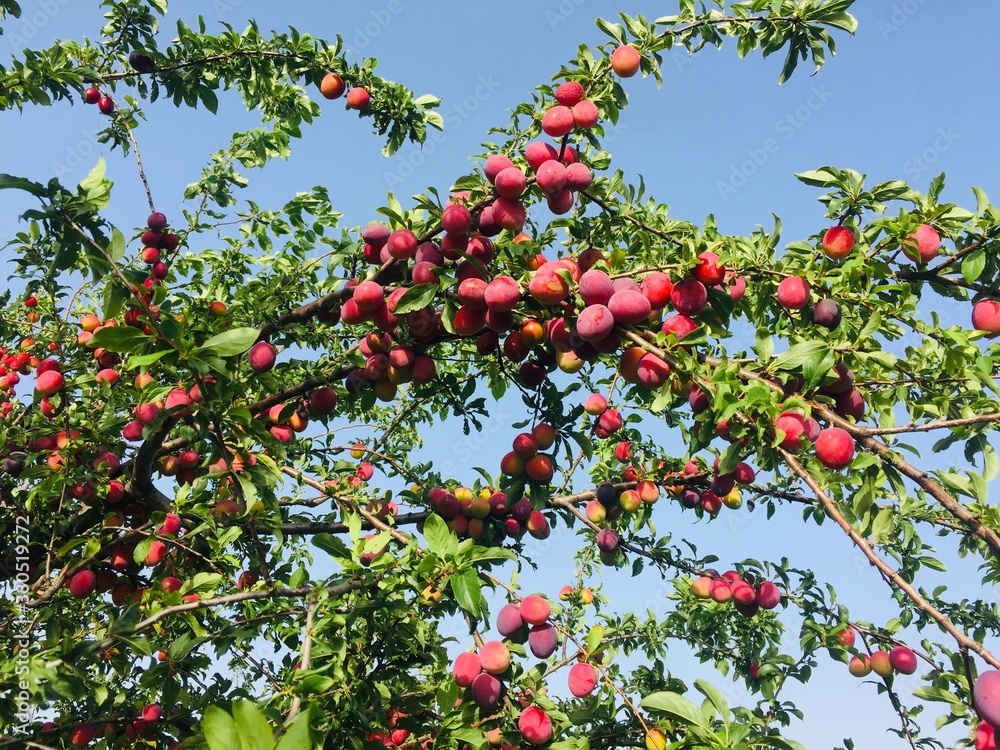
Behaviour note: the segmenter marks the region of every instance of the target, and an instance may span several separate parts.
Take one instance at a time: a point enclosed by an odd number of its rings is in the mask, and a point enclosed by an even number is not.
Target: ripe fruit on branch
[[[974,305],[972,313],[972,324],[975,329],[986,332],[992,337],[1000,333],[1000,303],[992,299],[984,299],[979,301]]]
[[[733,598],[733,588],[729,581],[723,578],[717,578],[711,581],[709,589],[710,598],[715,601],[723,604]]]
[[[840,305],[832,299],[825,298],[813,305],[810,312],[812,321],[814,324],[822,326],[832,331],[838,328],[842,319],[842,314]]]
[[[152,567],[162,562],[167,553],[167,547],[161,540],[153,540],[150,544],[149,550],[144,560],[144,564],[148,567]]]
[[[917,658],[915,653],[909,648],[905,646],[894,646],[889,653],[889,658],[893,668],[902,674],[909,675],[913,674],[917,668]]]
[[[853,437],[845,430],[835,427],[822,430],[815,441],[815,448],[817,457],[828,469],[839,470],[846,468],[854,457],[855,443]]]
[[[615,322],[622,324],[637,324],[646,320],[651,310],[651,303],[639,290],[623,289],[614,293],[608,302],[608,308],[614,317]]]
[[[977,727],[974,745],[975,750],[997,750],[995,738],[995,731],[992,725],[985,721],[981,721]]]
[[[711,598],[711,587],[713,579],[709,576],[700,576],[691,582],[690,589],[691,593],[696,597],[700,599],[707,599]]]
[[[803,278],[795,276],[785,277],[779,284],[776,297],[779,304],[787,310],[800,309],[804,307],[808,304],[809,296],[809,287],[807,283]]]
[[[612,281],[605,271],[598,269],[591,269],[584,272],[579,279],[578,286],[580,294],[586,305],[606,305],[616,291]]]
[[[714,286],[721,283],[725,279],[726,269],[725,265],[720,265],[718,255],[710,251],[704,251],[698,255],[699,262],[691,271],[692,277],[701,282],[707,286]]]
[[[542,659],[547,658],[555,651],[558,646],[558,633],[555,627],[550,623],[546,622],[532,627],[529,631],[528,638],[528,644],[531,651],[536,657]]]
[[[500,641],[490,641],[483,644],[479,652],[478,660],[481,665],[483,670],[494,675],[499,675],[506,671],[510,664],[511,660],[510,652],[504,643]]]
[[[172,513],[167,513],[164,520],[157,528],[157,533],[163,536],[174,536],[181,530],[181,519],[179,515]]]
[[[519,232],[523,226],[526,220],[526,212],[524,207],[518,200],[499,197],[492,205],[493,218],[500,227],[509,231],[515,232]]]
[[[470,687],[471,697],[481,711],[490,712],[498,705],[503,694],[503,684],[496,676],[484,672],[476,677]]]
[[[248,355],[248,359],[251,369],[256,373],[263,373],[268,371],[273,368],[276,360],[277,350],[273,345],[265,341],[259,341],[250,348]]]
[[[545,263],[533,274],[529,284],[528,290],[532,297],[539,302],[546,305],[555,305],[565,299],[569,292],[569,285],[563,274],[569,269],[559,261],[550,261]]]
[[[525,175],[522,170],[515,166],[511,166],[500,171],[496,176],[494,182],[498,194],[502,197],[513,199],[518,198],[525,191],[527,184],[527,180]]]
[[[592,304],[585,308],[579,315],[576,322],[575,331],[580,338],[588,342],[597,342],[603,340],[612,332],[616,319],[610,309],[602,304]]]
[[[82,723],[75,726],[72,731],[70,737],[71,744],[78,747],[84,747],[90,744],[94,736],[94,727],[90,724]]]
[[[595,103],[588,100],[582,100],[572,107],[572,115],[575,125],[582,129],[588,129],[593,127],[599,121],[599,112]]]
[[[975,708],[982,718],[995,728],[1000,726],[1000,671],[994,670],[988,670],[981,673],[974,684],[973,691],[973,700]]]
[[[507,604],[498,612],[496,620],[496,627],[499,633],[504,637],[511,637],[520,631],[524,624],[518,605],[514,604]]]
[[[855,244],[855,236],[853,231],[850,227],[842,226],[834,226],[827,230],[824,234],[822,241],[822,247],[827,256],[833,259],[842,259],[850,254]]]
[[[637,50],[632,45],[621,45],[613,51],[611,58],[611,64],[612,68],[616,74],[623,78],[628,78],[633,76],[639,71],[641,58]]]
[[[682,280],[675,285],[670,295],[670,301],[676,312],[686,316],[692,317],[697,315],[705,309],[708,299],[707,290],[704,284],[694,278]]]
[[[593,393],[584,401],[584,411],[589,414],[595,416],[599,416],[607,410],[608,406],[607,399],[601,394]]]
[[[456,657],[451,669],[451,674],[456,684],[460,687],[469,687],[472,683],[483,671],[483,667],[479,660],[479,656],[469,651],[464,651]]]
[[[620,540],[618,534],[615,530],[606,528],[599,531],[596,536],[596,544],[601,552],[612,553],[618,550]]]
[[[937,256],[940,246],[940,235],[934,227],[922,223],[915,231],[907,236],[902,245],[904,253],[911,259],[923,263],[927,263]]]
[[[162,232],[168,225],[167,217],[161,212],[156,212],[154,211],[148,216],[146,224],[149,229],[158,232]]]
[[[171,389],[168,393],[164,402],[165,409],[171,412],[177,417],[181,417],[185,416],[191,412],[190,408],[193,402],[189,394],[185,389],[179,387]]]
[[[343,95],[346,89],[346,85],[342,77],[332,72],[325,75],[320,84],[320,91],[323,96],[328,99],[336,99]]]
[[[573,129],[574,123],[573,111],[568,107],[561,105],[556,105],[547,110],[542,118],[542,130],[549,136],[556,138],[566,135]]]
[[[583,86],[578,82],[574,81],[570,81],[559,85],[554,92],[554,97],[559,104],[569,107],[572,107],[580,101],[584,94]]]
[[[363,87],[357,86],[348,91],[346,100],[348,107],[355,110],[363,110],[368,107],[371,99],[371,94]]]
[[[45,370],[36,377],[35,388],[35,392],[42,397],[55,395],[62,389],[65,381],[63,375],[57,370]]]
[[[884,677],[888,677],[893,673],[893,668],[889,658],[889,654],[883,650],[877,650],[872,653],[870,657],[869,662],[873,671],[880,676]]]
[[[97,579],[96,575],[92,570],[84,569],[76,572],[69,578],[66,586],[70,593],[74,598],[81,599],[88,597],[96,591]]]
[[[592,170],[587,166],[581,163],[570,163],[566,169],[566,188],[573,191],[580,191],[585,190],[592,184],[594,177]]]
[[[532,594],[523,598],[519,608],[519,613],[524,622],[533,625],[538,625],[547,621],[551,613],[551,609],[547,600],[541,596],[536,594]]]
[[[596,687],[597,681],[597,672],[593,665],[585,662],[581,662],[574,665],[570,670],[568,676],[568,686],[570,691],[575,697],[580,698],[590,695]]]
[[[541,511],[535,510],[531,512],[525,525],[529,533],[533,538],[540,539],[547,539],[551,532],[551,528],[548,520]]]
[[[872,666],[867,655],[858,655],[853,657],[852,657],[849,663],[849,670],[852,675],[858,677],[863,677],[868,675],[872,670]]]
[[[757,603],[764,609],[774,609],[780,602],[781,595],[780,590],[773,582],[765,581],[757,585],[755,594]]]
[[[567,168],[561,163],[555,160],[545,161],[538,169],[536,179],[538,187],[546,194],[550,196],[559,192],[566,186],[567,178]],[[498,175],[498,182],[501,178]]]
[[[855,644],[856,638],[856,634],[853,628],[849,625],[845,625],[843,629],[836,632],[834,637],[839,645],[844,648],[852,648]]]
[[[115,111],[115,105],[112,99],[106,96],[101,96],[97,102],[99,110],[102,114],[109,115]]]
[[[525,150],[525,158],[532,170],[536,170],[547,161],[557,159],[558,153],[552,145],[541,141],[536,141],[529,144]]]
[[[148,74],[153,73],[156,69],[155,61],[148,55],[138,51],[132,51],[129,56],[129,65],[135,70],[140,73]]]
[[[698,323],[689,316],[680,314],[676,314],[667,317],[662,324],[661,329],[665,335],[671,335],[678,341],[698,329]]]
[[[645,736],[645,744],[646,750],[666,750],[668,744],[666,736],[662,731],[654,728],[648,730]]]
[[[532,705],[523,710],[518,721],[518,728],[525,740],[530,743],[536,745],[544,744],[551,739],[553,730],[551,719],[545,711],[538,706]]]
[[[149,704],[144,707],[141,713],[142,720],[151,723],[159,720],[162,716],[162,708],[157,704]]]

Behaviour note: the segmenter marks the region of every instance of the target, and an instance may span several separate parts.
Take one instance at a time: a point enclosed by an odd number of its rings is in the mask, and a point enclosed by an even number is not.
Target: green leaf
[[[145,538],[137,544],[133,551],[133,561],[139,565],[143,565],[145,560],[149,553],[153,539]]]
[[[204,87],[199,90],[199,97],[207,110],[213,114],[217,114],[218,104],[218,97],[210,88]]]
[[[314,536],[312,541],[316,546],[325,551],[335,558],[343,560],[349,560],[353,558],[353,554],[346,544],[338,537],[328,533],[322,533]]]
[[[222,357],[238,355],[248,350],[255,342],[260,334],[257,328],[244,327],[229,330],[212,337],[199,346],[193,349],[191,353],[204,352],[209,352]]]
[[[972,284],[979,278],[985,268],[986,262],[986,254],[984,248],[978,248],[962,260],[961,267],[961,272],[963,277],[967,283]]]
[[[210,750],[241,750],[242,744],[233,717],[217,706],[209,706],[205,711],[202,723],[206,741]]]
[[[233,703],[233,714],[243,750],[272,750],[274,746],[273,731],[268,721],[251,701],[243,700]]]
[[[725,450],[721,456],[718,470],[719,474],[728,474],[735,470],[741,461],[743,449],[738,443],[734,443]]]
[[[592,655],[598,652],[601,643],[604,637],[604,630],[603,626],[599,624],[596,624],[591,627],[588,633],[587,644],[587,653]]]
[[[697,679],[694,684],[697,689],[708,698],[715,707],[721,717],[725,727],[727,737],[730,729],[730,709],[721,692],[712,684],[702,679]]]
[[[135,356],[130,357],[128,361],[128,365],[130,369],[137,369],[155,363],[173,350],[165,348],[145,355]]]
[[[774,344],[773,337],[763,329],[758,329],[756,335],[755,349],[762,362],[766,362],[772,357],[774,349]]]
[[[126,249],[126,242],[123,234],[117,227],[113,227],[111,240],[106,250],[109,257],[114,261],[120,260],[125,255]]]
[[[423,534],[429,551],[442,559],[454,554],[457,549],[458,541],[456,537],[442,517],[436,514],[431,514],[424,522]]]
[[[958,707],[962,707],[964,710],[964,705],[960,699],[950,691],[942,688],[932,687],[920,687],[913,690],[913,695],[919,699],[937,702],[946,702]]]
[[[477,572],[473,569],[468,569],[460,573],[454,574],[449,578],[449,583],[459,605],[463,610],[472,616],[478,618],[482,610],[483,603],[480,584]]]
[[[830,359],[830,364],[821,370],[824,374],[834,365],[833,351],[826,342],[815,340],[795,344],[777,357],[774,364],[777,369],[786,371],[803,370],[808,369],[812,370],[817,368],[818,364]]]
[[[310,735],[310,717],[309,713],[300,713],[293,721],[279,740],[274,750],[307,750],[312,747]]]
[[[411,312],[422,309],[430,305],[440,288],[437,284],[420,284],[409,289],[399,298],[393,311],[394,315],[399,316]]]
[[[704,715],[696,705],[681,695],[667,691],[649,694],[641,702],[642,707],[652,711],[659,711],[689,724],[708,729],[709,727]]]
[[[106,164],[103,155],[88,175],[79,183],[78,192],[82,193],[88,205],[95,210],[100,210],[106,207],[110,200],[110,193],[111,181],[105,178]]]
[[[91,348],[103,348],[111,352],[120,353],[125,353],[135,350],[141,343],[152,341],[150,337],[138,329],[125,326],[109,326],[103,327],[96,331],[88,343]]]
[[[821,167],[821,169],[794,174],[796,178],[808,185],[816,187],[828,187],[837,184],[840,177],[836,171],[829,167]]]
[[[0,173],[0,189],[16,189],[25,191],[37,197],[44,197],[47,193],[45,187],[39,183],[34,182],[25,178],[17,177],[4,173]]]

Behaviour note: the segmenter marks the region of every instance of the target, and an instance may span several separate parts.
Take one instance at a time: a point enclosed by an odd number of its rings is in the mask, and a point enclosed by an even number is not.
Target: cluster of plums
[[[487,488],[475,495],[470,488],[460,487],[452,491],[442,487],[434,487],[427,493],[428,502],[434,512],[446,520],[449,528],[461,537],[467,537],[481,543],[497,543],[506,537],[519,540],[526,532],[536,539],[546,539],[552,530],[544,513],[534,508],[530,500],[526,496],[510,504],[507,494]]]
[[[104,737],[110,741],[118,736],[116,725],[125,727],[120,736],[131,745],[149,742],[155,725],[163,718],[162,708],[157,704],[149,704],[131,718],[122,712],[114,717],[116,722],[105,724]],[[94,725],[88,722],[81,722],[71,728],[69,734],[70,745],[77,747],[86,747],[94,740],[96,731]],[[44,736],[57,732],[58,728],[55,722],[47,721],[42,724],[41,731]],[[175,742],[168,746],[172,750],[179,744]]]
[[[484,717],[498,708],[506,687],[501,678],[508,676],[512,660],[510,651],[504,641],[486,641],[476,652],[468,651],[459,654],[453,663],[452,674],[456,685],[467,690],[466,697],[475,703]],[[533,594],[523,598],[519,603],[506,605],[499,611],[496,621],[497,630],[504,638],[520,643],[526,642],[533,655],[542,660],[551,656],[558,646],[558,631],[550,621],[551,609],[547,600],[539,595]],[[547,713],[537,705],[524,705],[518,720],[518,728],[523,738],[531,744],[544,744],[552,737],[552,722]],[[588,661],[578,661],[568,672],[568,687],[575,697],[582,698],[590,695],[595,690],[598,680],[597,669]]]
[[[781,600],[781,592],[777,585],[769,581],[762,581],[755,586],[740,576],[738,572],[732,570],[719,575],[717,571],[709,570],[703,575],[693,580],[690,587],[691,594],[700,599],[710,599],[719,603],[732,601],[736,610],[745,617],[753,617],[761,609],[769,610],[777,607]]]

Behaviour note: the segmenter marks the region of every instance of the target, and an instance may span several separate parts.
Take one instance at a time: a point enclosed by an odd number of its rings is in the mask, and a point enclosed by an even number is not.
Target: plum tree
[[[661,79],[665,54],[735,41],[739,53],[786,51],[782,80],[806,57],[821,67],[837,33],[856,29],[845,0],[729,3],[724,11],[680,2],[678,15],[598,22],[606,42],[582,49],[496,128],[468,172],[403,202],[394,194],[350,226],[324,186],[270,207],[248,193],[249,171],[286,155],[317,118],[358,118],[384,140],[387,155],[445,125],[436,100],[378,75],[376,62],[304,33],[179,23],[172,41],[158,31],[165,1],[110,1],[100,38],[27,51],[0,72],[0,111],[31,109],[40,122],[63,103],[77,98],[103,112],[99,140],[136,159],[135,193],[150,205],[133,218],[115,214],[122,191],[100,164],[77,186],[0,174],[0,187],[31,204],[5,248],[13,270],[0,314],[0,576],[19,606],[0,607],[0,689],[18,698],[0,703],[0,745],[230,747],[228,738],[280,750],[304,747],[511,747],[731,747],[794,747],[800,712],[783,685],[809,681],[828,659],[878,685],[897,734],[912,747],[935,747],[920,712],[938,700],[949,723],[986,744],[1000,719],[997,658],[982,640],[1000,629],[990,598],[1000,556],[1000,525],[986,500],[999,463],[990,441],[996,428],[1000,319],[1000,211],[978,190],[975,211],[942,201],[943,177],[924,192],[899,180],[870,184],[856,171],[826,166],[797,176],[823,193],[810,237],[783,243],[779,226],[742,236],[671,216],[636,176],[611,168],[609,126],[627,117],[639,74]],[[776,544],[765,559],[728,560],[723,537],[706,552],[681,535],[691,522],[710,536],[739,510],[812,524],[876,568],[891,615],[850,611],[826,582]],[[222,97],[244,103],[261,124],[235,133],[181,194],[137,152],[166,102],[214,115]],[[982,594],[961,600],[925,574],[945,567],[928,535],[982,564]],[[577,575],[525,596],[518,572],[551,556],[572,563]],[[620,576],[655,582],[658,612],[617,612]],[[697,674],[663,673],[669,648],[686,648],[706,666]],[[435,430],[456,424],[476,450],[447,451]],[[925,464],[901,435],[943,433]],[[748,705],[730,708],[714,681],[739,680]],[[942,299],[968,304],[962,327],[941,322]],[[21,12],[16,3],[0,0],[0,22]],[[17,720],[27,706],[52,722]],[[944,465],[950,448],[962,453],[962,468]]]

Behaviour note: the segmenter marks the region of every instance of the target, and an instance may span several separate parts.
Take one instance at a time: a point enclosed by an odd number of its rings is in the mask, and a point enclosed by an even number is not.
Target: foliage
[[[195,748],[474,747],[531,740],[519,721],[536,705],[553,721],[553,750],[592,747],[798,748],[782,732],[802,715],[781,693],[788,680],[806,683],[825,651],[838,661],[900,646],[915,653],[923,686],[905,696],[888,673],[876,682],[900,720],[891,730],[923,749],[943,746],[919,721],[923,700],[945,705],[944,723],[978,723],[969,697],[979,663],[1000,667],[982,641],[1000,633],[996,604],[921,588],[921,573],[945,569],[928,536],[956,537],[962,554],[981,560],[984,588],[999,578],[1000,518],[985,489],[1000,465],[989,438],[999,420],[994,319],[975,330],[942,326],[924,299],[997,300],[999,211],[980,190],[974,208],[941,203],[943,175],[923,193],[899,180],[872,185],[857,171],[824,166],[797,177],[820,191],[830,225],[850,232],[854,249],[830,250],[826,230],[783,245],[780,221],[742,237],[679,219],[621,171],[609,172],[603,123],[616,123],[628,103],[628,82],[611,67],[615,49],[634,45],[642,73],[659,79],[663,53],[735,43],[738,55],[783,53],[782,82],[806,59],[818,70],[835,50],[833,33],[855,31],[849,0],[680,2],[677,15],[597,21],[609,42],[579,51],[554,80],[580,83],[602,120],[557,138],[555,165],[572,154],[598,174],[591,184],[544,196],[540,169],[516,204],[529,208],[526,223],[506,216],[482,164],[456,180],[446,201],[432,188],[405,207],[392,195],[378,211],[390,243],[419,242],[421,257],[442,257],[418,279],[412,249],[383,256],[378,231],[346,226],[323,186],[297,194],[276,208],[239,200],[250,170],[287,156],[304,127],[325,115],[319,88],[331,72],[372,97],[362,110],[389,153],[443,125],[434,99],[377,76],[375,59],[347,60],[339,36],[332,44],[292,29],[280,34],[180,23],[168,43],[159,27],[166,1],[106,0],[102,38],[27,51],[0,72],[0,110],[53,105],[98,93],[109,100],[102,141],[135,159],[154,212],[155,175],[147,179],[137,153],[146,109],[166,102],[212,112],[235,90],[261,125],[234,134],[185,191],[186,214],[137,228],[112,226],[104,215],[114,195],[102,162],[76,187],[0,174],[0,188],[24,191],[37,201],[4,251],[14,262],[16,282],[2,296],[0,531],[3,535],[0,686],[17,699],[0,703],[0,722],[11,743],[60,748],[96,729],[97,743]],[[728,584],[712,566],[721,559],[656,526],[665,505],[706,522],[745,501],[770,516],[801,508],[804,522],[827,525],[834,545],[846,534],[883,576],[899,615],[888,622],[863,621],[838,604],[834,590],[788,559],[728,561]],[[505,642],[513,661],[498,673],[507,692],[495,706],[481,709],[451,673],[455,649],[481,648],[501,601],[524,602],[516,569],[543,560],[531,547],[554,529],[575,540],[579,578],[549,610],[563,650],[545,656],[522,627]],[[429,429],[447,421],[480,431],[493,402],[519,395],[522,445],[468,488],[417,457]],[[616,312],[613,333],[588,339],[579,321],[589,301],[579,275],[590,268],[647,285],[631,293],[649,301],[655,274],[666,274],[674,294],[635,317]],[[667,617],[611,611],[597,584],[604,566],[669,581]],[[484,146],[523,167],[525,145],[540,138],[557,88],[542,84]],[[748,687],[756,702],[733,708],[708,678],[681,679],[664,666],[673,641]],[[921,466],[907,434],[941,433],[934,451],[961,446],[968,467]],[[559,685],[574,662],[593,665],[597,691],[572,700]],[[486,281],[502,276],[518,284],[514,310],[488,305]],[[444,232],[442,216],[463,205],[481,230]],[[737,597],[738,579],[758,586],[740,606],[705,597],[708,584]],[[650,437],[652,421],[684,440],[681,456]],[[805,304],[789,304],[781,290],[788,279],[805,280]],[[847,434],[852,452],[840,463],[822,445]],[[599,415],[579,404],[593,390],[616,407]],[[837,323],[823,323],[813,302],[838,302]],[[931,257],[915,261],[929,229],[942,241]],[[374,427],[365,444],[341,437],[358,423]],[[769,581],[778,585],[780,609],[760,594]],[[460,644],[447,636],[457,620],[469,634]],[[0,2],[0,20],[20,13],[17,3]],[[22,722],[29,706],[52,724]],[[706,297],[696,305],[678,289]]]

